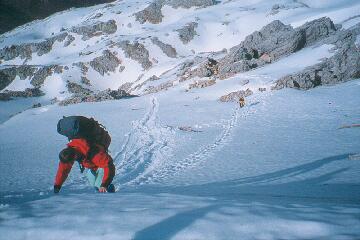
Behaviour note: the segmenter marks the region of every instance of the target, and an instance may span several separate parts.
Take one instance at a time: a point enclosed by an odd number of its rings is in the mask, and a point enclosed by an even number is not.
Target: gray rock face
[[[135,96],[128,93],[124,90],[123,89],[120,89],[116,90],[107,90],[107,91],[112,98],[116,100],[124,98],[132,97],[136,97]]]
[[[307,68],[299,72],[294,74],[288,75],[276,81],[276,83],[273,89],[280,89],[286,87],[293,88],[302,89],[306,90],[312,88],[322,85],[331,85],[342,82],[357,78],[360,78],[360,54],[359,50],[353,45],[347,48],[342,49],[332,57],[320,63]]]
[[[123,41],[117,44],[124,52],[126,57],[130,58],[140,63],[141,65],[144,69],[148,69],[152,66],[152,62],[149,59],[149,53],[147,49],[141,44],[137,42],[135,42],[132,44],[128,41]]]
[[[151,40],[153,44],[157,45],[167,56],[171,58],[175,58],[177,57],[177,53],[175,48],[168,44],[166,44],[160,41],[157,37],[153,37]]]
[[[88,71],[88,66],[86,66],[86,64],[82,62],[75,62],[77,63],[73,63],[72,65],[80,68],[82,74],[85,75]]]
[[[73,82],[69,82],[68,80],[66,87],[67,86],[68,91],[73,94],[80,94],[87,95],[92,93],[92,91],[86,88],[85,88],[79,84]]]
[[[19,56],[22,59],[30,59],[32,58],[32,54],[36,52],[38,56],[41,56],[51,51],[52,49],[53,44],[57,41],[61,42],[65,40],[67,33],[62,33],[58,35],[50,38],[49,38],[44,41],[37,43],[30,43],[18,45],[13,45],[9,47],[6,47],[0,50],[0,59],[2,59],[6,61],[14,59]]]
[[[146,22],[148,22],[154,24],[158,24],[162,22],[163,15],[162,14],[162,8],[165,4],[174,8],[181,8],[202,7],[206,7],[211,6],[216,4],[216,0],[154,0],[151,4],[141,11],[135,13],[136,20],[138,21],[142,24]]]
[[[45,81],[47,77],[51,76],[54,72],[59,73],[62,71],[62,67],[60,66],[55,65],[51,65],[49,66],[44,66],[38,69],[34,74],[33,78],[32,78],[30,83],[35,87],[38,88],[42,86]]]
[[[146,82],[156,81],[162,79],[158,77],[159,76],[154,75],[152,76],[145,81]]]
[[[45,94],[38,88],[28,88],[23,91],[6,91],[2,93],[0,93],[0,101],[8,101],[14,99],[12,98],[21,97],[25,98],[32,97],[37,97],[42,96]]]
[[[105,73],[111,72],[115,72],[116,68],[121,64],[121,60],[119,59],[112,53],[108,50],[104,50],[102,56],[97,57],[90,62],[90,66],[96,71],[99,72],[103,77]]]
[[[36,71],[36,68],[30,66],[24,65],[21,66],[16,66],[8,68],[0,69],[0,90],[2,90],[8,86],[16,77],[17,76],[19,76],[22,81],[28,77],[32,77],[34,72]]]
[[[188,71],[188,78],[197,77],[203,78],[204,77],[210,77],[214,75],[218,74],[218,67],[219,67],[218,63],[215,59],[209,58],[207,58],[207,60],[201,63],[200,66],[201,67],[196,68],[193,70]]]
[[[75,39],[75,37],[71,35],[68,35],[66,40],[64,44],[64,47],[66,47],[70,45]]]
[[[117,26],[115,20],[110,20],[106,22],[103,22],[99,21],[91,25],[87,25],[83,26],[75,27],[71,29],[71,32],[78,33],[76,34],[82,35],[82,40],[87,40],[95,36],[97,36],[107,34],[112,34],[116,32],[117,30]]]
[[[8,68],[6,69],[1,69],[0,72],[0,80],[1,78],[0,85],[0,90],[4,89],[6,87],[15,79],[16,75],[15,69],[13,68]]]
[[[25,44],[21,45],[13,45],[9,47],[6,47],[0,50],[0,58],[4,60],[5,61],[11,60],[17,57],[19,57],[22,59],[31,59],[32,52],[32,48],[30,44]]]
[[[275,4],[273,5],[269,14],[271,15],[275,15],[279,13],[282,10],[287,10],[299,8],[309,8],[309,6],[301,2],[297,1],[293,1],[293,2],[282,4]]]
[[[45,40],[47,41],[42,42],[42,44],[37,45],[36,49],[38,57],[39,56],[41,56],[51,51],[52,47],[54,42],[50,40]]]
[[[194,39],[195,35],[197,35],[197,33],[195,29],[198,27],[198,23],[194,22],[190,22],[180,29],[175,30],[179,33],[178,34],[180,39],[184,44],[190,43],[189,42]]]
[[[136,20],[140,22],[142,24],[146,22],[152,23],[153,24],[157,24],[161,22],[162,22],[163,14],[162,16],[161,8],[163,7],[164,1],[165,0],[156,0],[153,2],[147,7],[141,11],[136,13],[135,14]]]
[[[85,76],[81,76],[81,83],[86,85],[91,86],[90,80],[86,77]]]
[[[317,19],[313,21],[305,23],[305,24],[298,28],[298,29],[303,30],[305,31],[306,39],[306,46],[312,45],[313,44],[318,41],[327,37],[335,32],[336,32],[336,28],[334,24],[331,20],[331,19],[327,17],[322,17],[324,18]]]
[[[155,86],[150,86],[145,89],[144,92],[146,94],[156,93],[162,91],[167,90],[172,87],[174,86],[172,81],[168,81],[166,82],[159,84],[161,85]]]
[[[119,72],[123,72],[125,70],[125,66],[120,66],[119,71]]]
[[[60,106],[64,106],[72,104],[76,104],[84,102],[97,102],[111,100],[115,100],[123,98],[137,97],[135,96],[130,94],[125,91],[120,89],[118,90],[114,90],[106,89],[108,90],[101,91],[97,93],[78,93],[71,97],[67,99],[60,102],[59,103]]]
[[[38,56],[41,56],[51,51],[52,49],[53,44],[57,41],[59,42],[63,42],[64,41],[68,34],[65,32],[58,35],[45,40],[45,41],[39,43],[31,44],[33,45]]]
[[[213,85],[217,83],[216,82],[215,80],[198,80],[191,84],[189,84],[189,89],[198,88],[205,88]]]
[[[128,82],[123,84],[119,87],[119,90],[122,90],[126,92],[130,92],[130,90],[133,84],[132,82]]]
[[[332,21],[328,18],[321,18],[313,21],[308,22],[300,27],[294,29],[289,25],[285,25],[277,20],[274,21],[264,27],[260,31],[256,31],[245,38],[245,40],[238,45],[230,49],[228,54],[217,62],[215,67],[218,73],[209,71],[207,66],[203,63],[196,71],[195,76],[204,77],[215,76],[221,79],[224,79],[232,76],[240,72],[244,72],[259,67],[277,60],[303,48],[314,44],[334,34],[336,30]]]
[[[44,82],[47,77],[52,75],[54,73],[60,73],[64,70],[62,66],[54,65],[39,67],[32,66],[28,65],[21,65],[3,69],[0,70],[0,90],[4,89],[7,86],[14,80],[16,76],[18,76],[23,80],[29,77],[31,79],[30,83],[36,88],[40,88]]]
[[[290,25],[285,25],[279,21],[275,20],[261,29],[260,31],[257,31],[246,37],[244,41],[237,47],[235,47],[229,51],[235,55],[241,58],[239,59],[250,58],[246,60],[250,60],[252,58],[258,58],[266,52],[272,59],[276,60],[285,55],[290,54],[299,50],[305,46],[305,32],[302,30],[297,30],[293,29]]]
[[[261,65],[255,61],[256,60],[249,62],[251,61],[241,60],[237,61],[232,63],[224,59],[221,61],[219,61],[219,66],[218,64],[219,71],[219,75],[217,76],[221,79],[225,79],[234,76],[236,73],[245,72],[262,65],[261,63]]]
[[[312,88],[322,85],[331,85],[360,77],[360,49],[355,45],[356,31],[350,31],[346,30],[338,33],[336,38],[331,38],[339,48],[335,54],[335,55],[327,59],[322,62],[309,67],[297,73],[289,75],[277,80],[273,89],[280,89],[286,87],[306,90]],[[358,27],[360,32],[360,24]]]
[[[187,8],[196,7],[200,7],[202,8],[211,6],[216,4],[216,1],[214,0],[167,0],[165,4],[170,6],[174,8]]]
[[[221,96],[219,100],[222,102],[237,102],[241,99],[239,98],[244,98],[249,96],[253,94],[253,92],[249,89],[244,90],[246,91],[242,90],[238,91],[229,93],[229,94],[222,96]]]

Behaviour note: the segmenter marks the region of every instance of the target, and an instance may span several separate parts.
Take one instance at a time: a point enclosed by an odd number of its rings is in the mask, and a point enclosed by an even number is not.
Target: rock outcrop
[[[326,17],[323,17],[307,23],[306,23],[297,29],[305,31],[305,46],[309,46],[323,39],[336,32],[336,28],[334,24],[330,18]]]
[[[174,86],[174,85],[173,81],[169,81],[162,83],[157,86],[148,86],[144,91],[145,95],[146,94],[156,93],[162,91],[167,90],[172,87]]]
[[[276,20],[265,26],[260,30],[253,33],[248,36],[238,45],[230,49],[229,53],[221,59],[215,60],[216,64],[212,68],[217,70],[215,71],[210,71],[208,60],[202,64],[196,69],[192,70],[192,76],[207,77],[215,76],[218,78],[223,79],[228,78],[240,72],[245,72],[272,62],[296,52],[305,47],[310,46],[336,33],[336,29],[331,19],[325,17],[306,23],[300,27],[293,29],[290,25],[286,25],[281,22]]]
[[[342,48],[338,49],[335,55],[315,65],[309,67],[299,72],[283,77],[276,81],[275,85],[272,89],[280,89],[286,87],[306,90],[312,88],[322,85],[331,85],[342,82],[357,78],[360,78],[360,49],[353,43],[344,44]]]
[[[124,52],[126,57],[130,58],[140,63],[141,65],[144,69],[148,69],[152,66],[152,62],[149,59],[149,54],[148,50],[144,47],[144,45],[138,42],[134,42],[132,45],[129,41],[123,41],[117,44]]]
[[[65,42],[64,43],[64,47],[66,47],[70,45],[75,39],[75,37],[69,34],[67,37]]]
[[[177,53],[175,48],[173,48],[170,44],[166,44],[160,41],[157,37],[152,37],[154,38],[151,38],[152,43],[158,46],[163,52],[165,54],[169,57],[171,58],[175,58],[177,57]]]
[[[309,8],[309,6],[301,2],[297,1],[292,1],[294,2],[291,2],[283,4],[275,4],[273,5],[269,14],[272,15],[274,15],[278,14],[281,10],[287,10],[299,8]]]
[[[59,74],[63,71],[63,67],[61,66],[55,65],[52,65],[48,66],[44,66],[39,68],[34,74],[30,82],[34,87],[38,88],[42,86],[45,81],[47,77],[51,76],[53,73],[57,73]]]
[[[219,69],[218,61],[215,61],[217,60],[211,58],[207,58],[207,60],[201,63],[199,67],[192,70],[189,70],[189,66],[187,69],[187,77],[184,79],[188,78],[199,77],[201,78],[206,77],[210,77],[218,74],[218,67]]]
[[[115,33],[117,30],[117,26],[115,20],[110,20],[106,22],[98,21],[93,24],[74,27],[69,31],[82,35],[82,40],[86,41],[87,40],[95,36],[97,36],[107,34],[107,35]]]
[[[38,88],[27,88],[23,91],[5,91],[1,93],[0,94],[0,101],[8,101],[18,97],[26,98],[31,97],[37,97],[42,96],[45,94]]]
[[[185,25],[185,26],[181,28],[176,30],[178,33],[180,40],[185,44],[189,43],[190,41],[194,39],[194,38],[197,34],[196,29],[198,27],[198,23],[194,22],[191,22]]]
[[[21,65],[23,66],[15,66],[7,68],[0,69],[0,90],[2,90],[8,86],[18,75],[21,80],[27,79],[25,78],[29,77],[32,77],[37,68],[25,65]]]
[[[214,0],[167,0],[165,4],[170,6],[174,8],[189,8],[196,7],[203,8],[211,6],[216,4],[217,2]]]
[[[37,88],[41,87],[44,82],[46,78],[54,73],[61,73],[63,69],[63,67],[58,65],[42,66],[21,65],[19,66],[15,66],[7,68],[4,68],[0,70],[0,90],[1,90],[7,87],[18,75],[21,80],[28,78],[32,79],[31,80],[30,83],[36,88]]]
[[[146,22],[152,23],[153,24],[157,24],[161,22],[163,17],[161,10],[163,6],[164,2],[164,0],[156,0],[151,3],[151,4],[141,11],[136,13],[135,14],[136,20],[140,22],[142,24]]]
[[[247,89],[245,90],[241,90],[234,92],[232,92],[226,95],[222,96],[221,96],[219,100],[222,102],[237,102],[241,99],[239,98],[244,98],[249,96],[253,94],[253,91],[249,90],[251,89]]]
[[[116,57],[112,52],[108,50],[104,50],[103,53],[103,55],[95,58],[91,61],[90,60],[90,65],[94,70],[98,72],[99,72],[103,77],[105,73],[111,72],[115,72],[116,68],[121,64],[121,60]]]
[[[86,95],[88,95],[92,93],[93,92],[89,89],[85,88],[79,84],[73,82],[69,82],[68,80],[66,87],[67,86],[68,91],[73,94]]]
[[[198,88],[205,88],[213,85],[217,83],[216,82],[215,80],[198,80],[191,84],[189,84],[189,89]]]
[[[64,41],[68,34],[65,32],[53,37],[49,38],[44,41],[36,43],[29,43],[17,45],[11,45],[10,47],[6,47],[0,50],[0,59],[6,61],[14,59],[18,57],[22,59],[31,59],[33,53],[37,53],[38,56],[41,56],[45,54],[50,52],[52,49],[53,44],[57,41],[61,42]]]
[[[162,22],[163,16],[162,12],[162,8],[166,5],[170,6],[174,8],[182,8],[201,7],[199,8],[211,6],[216,4],[216,0],[154,0],[153,2],[149,4],[146,8],[136,13],[135,14],[136,20],[140,22],[142,24],[146,22],[148,22],[154,24],[158,24]]]
[[[59,102],[59,106],[63,106],[85,102],[97,102],[111,100],[115,100],[123,98],[136,97],[135,95],[132,95],[121,89],[117,90],[113,90],[107,89],[108,90],[101,91],[97,93],[84,93],[86,92],[74,94],[73,96],[69,98]]]
[[[77,63],[73,63],[72,65],[77,67],[80,68],[82,74],[85,75],[88,71],[89,67],[88,69],[88,65],[87,67],[86,64],[82,62],[75,62]]]

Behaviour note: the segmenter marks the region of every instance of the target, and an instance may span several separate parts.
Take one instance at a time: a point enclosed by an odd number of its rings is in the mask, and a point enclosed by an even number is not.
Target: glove
[[[58,185],[54,185],[54,192],[55,194],[59,193],[59,192],[61,188],[62,187]]]

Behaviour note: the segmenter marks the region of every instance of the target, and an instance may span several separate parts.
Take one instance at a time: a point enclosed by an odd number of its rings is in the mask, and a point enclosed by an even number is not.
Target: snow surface
[[[152,97],[65,107],[46,107],[27,111],[2,124],[0,128],[1,140],[1,169],[6,169],[7,174],[0,175],[1,190],[0,230],[5,238],[18,239],[201,239],[353,239],[359,238],[359,214],[360,184],[358,176],[360,168],[360,162],[348,159],[349,154],[358,152],[360,145],[360,132],[355,129],[337,129],[343,125],[355,123],[360,117],[359,102],[360,80],[332,87],[322,87],[305,92],[290,90],[259,94],[251,98],[248,106],[239,110],[235,104],[223,104],[213,100],[203,100],[202,96],[210,93],[202,91],[190,94],[201,97],[197,100],[185,96],[179,91],[172,92],[173,99],[164,94]],[[118,174],[114,181],[119,192],[113,194],[98,194],[88,187],[75,165],[69,179],[59,195],[54,196],[50,190],[57,165],[57,153],[65,145],[65,139],[56,134],[54,127],[60,116],[72,114],[93,115],[107,126],[113,137],[111,152],[116,158]],[[202,132],[181,132],[177,126],[191,126]]]
[[[85,103],[63,107],[45,104],[65,88],[62,76],[54,75],[44,83],[47,96],[40,98],[19,99],[0,103],[0,239],[225,239],[360,239],[360,161],[350,160],[349,156],[360,151],[360,128],[340,128],[345,125],[360,124],[360,79],[334,86],[320,87],[307,91],[289,89],[270,91],[273,82],[281,76],[298,71],[334,54],[331,44],[304,49],[279,61],[253,71],[242,73],[203,89],[192,89],[186,92],[189,82],[180,83],[170,90],[140,97],[99,103]],[[293,4],[293,1],[232,0],[223,2],[211,8],[164,11],[165,21],[158,25],[144,24],[144,28],[132,20],[133,27],[118,29],[119,34],[131,34],[138,38],[154,31],[170,35],[159,39],[175,46],[185,61],[191,54],[191,48],[196,52],[220,50],[237,44],[248,34],[276,18],[295,26],[314,18],[331,15],[339,23],[358,13],[360,3],[356,1],[302,1],[310,7],[282,10],[276,15],[267,15],[275,3]],[[52,185],[57,168],[59,151],[65,147],[66,139],[55,131],[57,122],[64,115],[82,115],[94,117],[107,127],[112,137],[110,152],[114,159],[117,171],[114,182],[118,192],[111,194],[100,194],[93,191],[75,165],[60,194],[52,194]],[[126,27],[132,14],[147,5],[144,0],[137,4],[132,1],[119,1],[111,8],[101,5],[89,8],[75,9],[56,14],[45,20],[47,28],[42,27],[40,20],[3,35],[2,44],[19,43],[50,36],[52,31],[74,25],[93,16],[98,12],[123,11],[119,16]],[[209,37],[200,34],[187,47],[181,44],[172,30],[196,16],[201,17],[200,30],[217,29],[224,32],[225,38],[208,31]],[[143,78],[168,71],[179,65],[179,59],[169,59],[155,46],[147,45],[151,56],[160,60]],[[236,103],[220,103],[219,97],[232,91],[250,88],[255,93],[246,99],[246,106],[240,109]],[[56,51],[43,58],[32,58],[37,64],[49,60],[65,64],[77,56],[79,45],[66,52]],[[93,83],[99,88],[115,87],[126,80],[110,75]],[[138,63],[129,61],[124,74],[133,79],[141,72]],[[26,87],[26,80],[17,80],[10,86],[17,89]],[[218,21],[229,17],[229,28],[223,29]],[[45,103],[41,108],[32,108],[12,116],[38,102]],[[102,41],[90,47],[100,53]],[[191,127],[192,132],[181,131],[179,127]],[[266,92],[259,92],[258,87],[267,88]],[[110,19],[110,15],[103,14],[104,20]],[[70,75],[80,74],[76,69]]]

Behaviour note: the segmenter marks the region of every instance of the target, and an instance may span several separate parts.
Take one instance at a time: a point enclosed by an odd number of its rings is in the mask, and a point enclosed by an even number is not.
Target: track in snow
[[[168,161],[164,162],[159,168],[155,169],[151,172],[143,176],[143,182],[149,184],[160,183],[165,184],[169,181],[165,181],[170,177],[172,177],[186,169],[193,168],[205,162],[209,158],[219,151],[226,145],[232,141],[233,131],[237,124],[239,120],[245,118],[250,115],[254,114],[258,109],[254,106],[259,104],[266,105],[266,102],[262,101],[270,94],[263,93],[258,97],[253,99],[248,105],[243,108],[237,107],[233,112],[230,119],[223,125],[223,130],[215,140],[211,143],[200,148],[196,151],[187,157],[183,159],[177,159],[177,161]]]
[[[142,184],[141,180],[142,176],[153,170],[164,161],[171,156],[172,149],[171,148],[174,132],[170,127],[162,126],[161,125],[157,117],[158,107],[158,102],[156,98],[151,98],[151,106],[150,108],[142,120],[134,121],[132,124],[132,131],[126,135],[125,141],[120,151],[115,158],[117,173],[117,178],[115,181],[116,184]]]
[[[173,159],[173,144],[175,137],[175,132],[172,127],[162,126],[157,116],[158,108],[158,102],[155,97],[151,99],[151,105],[148,111],[145,115],[142,120],[134,121],[132,131],[128,133],[120,151],[115,158],[117,173],[116,184],[127,185],[134,185],[164,183],[170,178],[189,168],[194,168],[203,163],[226,145],[232,141],[233,131],[239,120],[253,114],[257,111],[256,104],[267,104],[262,100],[269,95],[264,93],[259,95],[251,101],[243,108],[237,107],[233,112],[230,119],[223,125],[223,129],[216,139],[211,143],[201,147],[196,151],[183,159]]]

